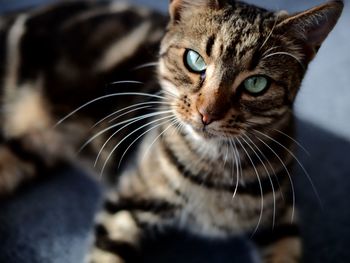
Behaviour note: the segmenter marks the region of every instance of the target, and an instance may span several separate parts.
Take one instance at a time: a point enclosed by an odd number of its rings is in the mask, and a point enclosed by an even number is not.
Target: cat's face
[[[193,1],[173,0],[170,6],[171,21],[166,35],[162,43],[159,73],[163,89],[176,96],[168,96],[172,101],[172,107],[179,121],[192,131],[204,137],[222,139],[243,134],[253,127],[273,125],[289,114],[307,67],[323,41],[335,24],[343,7],[340,2],[334,2],[300,14],[290,16],[283,12],[275,13],[241,3],[228,3],[228,1],[202,0]]]

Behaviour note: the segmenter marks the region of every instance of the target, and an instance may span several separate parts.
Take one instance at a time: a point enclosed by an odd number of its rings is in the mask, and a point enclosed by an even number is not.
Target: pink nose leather
[[[201,117],[202,121],[202,122],[204,125],[208,125],[215,121],[215,120],[219,119],[217,115],[216,117],[215,115],[210,113],[205,109],[200,107],[199,109],[198,107],[198,111]]]
[[[210,125],[208,124],[212,123],[212,119],[209,114],[201,114],[202,116],[202,121],[204,125]]]

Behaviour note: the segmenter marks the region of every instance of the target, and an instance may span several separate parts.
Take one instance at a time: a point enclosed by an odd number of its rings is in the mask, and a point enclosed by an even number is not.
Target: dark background
[[[309,173],[320,195],[321,205],[316,197],[306,176],[300,171],[295,179],[297,202],[300,212],[304,242],[305,257],[304,262],[341,263],[350,262],[350,208],[349,204],[350,196],[350,74],[350,6],[346,1],[346,7],[339,23],[322,48],[311,66],[296,105],[296,114],[298,118],[298,140],[309,150],[310,156],[300,152],[299,157]],[[26,187],[13,199],[0,202],[0,263],[80,263],[87,248],[88,237],[92,224],[92,219],[100,201],[100,186],[74,167],[65,167],[42,180]],[[150,242],[145,251],[145,262],[221,262],[253,262],[254,250],[249,240],[239,238],[225,242],[193,238],[181,233],[171,233],[157,241]],[[316,0],[267,0],[263,1],[251,0],[249,1],[275,9],[286,9],[292,11],[299,11],[323,2]],[[0,12],[8,11],[48,2],[44,0],[0,0]],[[136,0],[132,2],[142,3],[163,10],[167,9],[167,1]]]

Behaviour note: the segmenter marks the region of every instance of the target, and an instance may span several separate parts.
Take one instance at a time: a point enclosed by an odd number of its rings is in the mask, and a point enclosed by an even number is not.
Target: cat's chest
[[[234,172],[230,169],[211,169],[206,171],[213,170],[213,173],[196,173],[196,163],[189,158],[187,163],[172,157],[170,153],[166,151],[166,146],[158,141],[152,154],[144,154],[144,149],[148,149],[151,144],[146,139],[140,151],[139,166],[138,164],[139,176],[134,177],[137,183],[142,177],[147,187],[138,192],[144,195],[149,195],[153,197],[169,200],[178,205],[179,209],[175,216],[170,221],[190,231],[214,237],[225,237],[239,234],[243,231],[253,231],[264,214],[264,218],[272,218],[273,209],[270,208],[273,204],[273,196],[269,194],[263,197],[263,203],[260,192],[247,194],[245,189],[241,187],[234,188],[238,183]],[[126,181],[131,182],[130,177],[125,177]],[[129,194],[131,190],[126,190]],[[225,173],[230,176],[224,176]],[[130,189],[129,186],[124,189]],[[229,178],[231,180],[223,180]]]
[[[206,188],[200,188],[196,189],[192,187],[185,192],[188,198],[188,201],[184,207],[181,218],[183,223],[191,221],[191,229],[188,230],[197,232],[198,230],[208,236],[221,237],[236,235],[242,233],[242,231],[253,231],[253,228],[259,224],[260,216],[263,212],[264,215],[272,214],[273,210],[266,208],[267,204],[269,207],[272,200],[264,200],[264,205],[261,201],[261,198],[256,198],[248,196],[226,192],[204,189]],[[265,222],[260,222],[262,225]]]

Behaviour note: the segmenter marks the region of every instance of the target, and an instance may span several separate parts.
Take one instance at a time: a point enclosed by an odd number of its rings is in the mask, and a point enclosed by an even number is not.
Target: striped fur
[[[105,209],[97,220],[96,242],[89,262],[136,262],[141,239],[150,229],[174,226],[200,235],[218,238],[249,234],[260,248],[263,262],[300,262],[302,252],[294,203],[295,199],[290,167],[294,158],[293,123],[292,106],[309,63],[341,13],[342,2],[333,2],[294,16],[283,12],[275,13],[238,2],[204,0],[200,1],[172,0],[170,6],[170,22],[161,44],[158,75],[164,94],[163,101],[170,104],[168,118],[159,122],[161,126],[147,134],[138,152],[137,166],[123,174],[116,188],[107,198]],[[268,75],[272,81],[268,90],[256,97],[242,91],[242,81],[253,75]],[[207,64],[205,73],[197,74],[188,69],[184,62],[188,48],[194,50],[202,56]],[[315,23],[316,18],[323,29],[318,29]],[[316,33],[312,38],[311,31]]]
[[[116,185],[107,195],[103,211],[98,215],[94,245],[87,257],[88,262],[110,263],[138,261],[141,239],[155,228],[176,227],[207,237],[226,238],[235,235],[249,235],[260,247],[263,262],[299,262],[301,258],[301,241],[299,237],[291,167],[295,157],[294,124],[292,112],[293,103],[309,63],[340,16],[343,5],[342,1],[334,1],[304,12],[292,15],[282,12],[273,12],[243,3],[226,0],[171,0],[170,5],[170,20],[167,27],[163,16],[146,9],[132,7],[118,2],[69,2],[2,18],[1,26],[1,61],[6,66],[2,69],[1,155],[0,192],[5,193],[11,191],[23,181],[39,173],[40,169],[49,169],[67,160],[91,165],[97,153],[96,168],[104,174],[114,175],[114,171],[128,152],[142,138],[141,144],[124,171],[118,178]],[[264,92],[253,95],[245,91],[242,82],[254,75],[269,77],[269,87]],[[196,75],[184,62],[188,49],[194,50],[202,56],[207,65],[206,71]],[[87,147],[78,159],[73,155],[88,138]],[[157,74],[147,66],[157,66]]]

